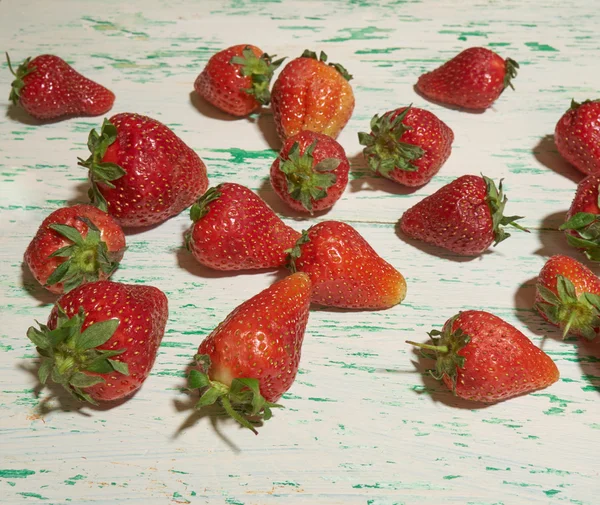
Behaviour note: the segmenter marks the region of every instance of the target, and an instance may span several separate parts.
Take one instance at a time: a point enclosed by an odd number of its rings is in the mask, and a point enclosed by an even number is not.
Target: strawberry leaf
[[[219,186],[209,188],[190,208],[190,219],[194,222],[196,222],[205,216],[209,212],[210,204],[222,196],[219,190]]]
[[[8,66],[10,71],[15,77],[11,84],[11,91],[8,99],[15,105],[17,105],[20,98],[21,92],[25,84],[24,78],[36,70],[36,67],[29,67],[29,63],[31,62],[31,58],[29,57],[18,67],[16,72],[14,71],[8,52],[5,53]]]
[[[517,76],[517,69],[519,69],[519,64],[514,60],[508,57],[505,61],[505,66],[506,68],[504,80],[504,89],[510,86],[514,91],[514,87],[511,81]]]
[[[503,214],[507,199],[503,192],[502,183],[502,178],[497,188],[495,184],[490,178],[482,175],[483,180],[485,181],[487,194],[486,200],[492,217],[492,222],[494,237],[494,246],[511,236],[502,228],[509,225],[526,232],[530,231],[515,222],[517,220],[523,218],[520,216],[504,216]]]
[[[257,101],[263,105],[268,105],[270,101],[269,85],[275,70],[281,65],[285,58],[273,61],[275,55],[271,56],[264,52],[260,57],[257,57],[248,45],[242,50],[242,56],[235,56],[229,61],[233,65],[239,65],[241,74],[247,77],[251,77],[252,85],[250,89],[243,89],[246,93],[255,97]]]

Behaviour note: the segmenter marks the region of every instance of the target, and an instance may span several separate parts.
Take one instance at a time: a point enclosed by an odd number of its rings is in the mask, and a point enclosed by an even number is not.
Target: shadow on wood
[[[562,158],[558,151],[552,134],[548,134],[540,139],[537,144],[532,150],[532,152],[538,162],[560,175],[565,177],[577,184],[585,177],[584,175]]]

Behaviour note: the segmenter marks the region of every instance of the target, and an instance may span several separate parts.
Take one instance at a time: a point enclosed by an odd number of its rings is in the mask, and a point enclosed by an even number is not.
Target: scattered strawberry
[[[470,109],[488,109],[508,86],[514,89],[511,82],[517,75],[518,63],[510,58],[504,59],[489,49],[478,47],[472,47],[463,51],[436,69],[420,76],[416,85],[417,90],[427,98],[449,105],[454,105]]]
[[[426,356],[436,360],[435,370],[430,372],[436,379],[440,380],[460,398],[468,400],[490,403],[501,401],[547,387],[559,379],[559,371],[551,358],[531,342],[521,331],[493,314],[484,311],[468,310],[460,313],[447,320],[441,332],[433,329],[429,334],[432,344],[420,344],[408,341],[408,343],[423,349]]]
[[[28,58],[14,71],[8,54],[6,54],[9,69],[15,78],[11,84],[12,88],[9,98],[14,105],[20,104],[27,113],[36,118],[44,120],[69,115],[84,115],[95,116],[103,114],[111,109],[116,96],[108,89],[85,77],[76,71],[61,58],[53,55],[41,55],[32,59]]]
[[[381,117],[375,115],[371,121],[371,133],[358,133],[360,144],[366,146],[363,151],[369,167],[372,171],[401,184],[409,186],[420,186],[426,184],[439,170],[451,154],[451,146],[454,139],[453,131],[432,113],[426,110],[410,106],[389,111]]]
[[[163,336],[168,315],[168,301],[163,292],[151,286],[121,284],[109,281],[99,281],[84,284],[64,295],[58,300],[49,317],[47,326],[40,324],[40,330],[30,326],[27,335],[37,348],[42,360],[38,374],[42,385],[49,379],[61,385],[78,399],[92,403],[123,399],[138,390],[147,377],[152,367]]]
[[[294,59],[284,67],[273,86],[271,100],[274,119],[280,139],[284,140],[304,130],[310,130],[336,138],[351,117],[355,103],[352,88],[348,82],[352,77],[341,64],[326,64],[327,56],[323,51],[318,58],[315,52],[305,50],[301,57]]]
[[[195,91],[201,96],[216,107],[235,116],[247,116],[262,105],[267,105],[270,100],[269,85],[274,72],[284,59],[272,61],[272,57],[262,51],[258,47],[250,45],[236,45],[221,51],[212,56],[204,69],[198,76],[194,84]]]
[[[505,217],[503,213],[507,198],[503,193],[501,180],[498,189],[491,179],[484,176],[465,175],[444,186],[406,211],[401,218],[401,230],[410,237],[451,251],[460,255],[475,256],[489,248],[492,243],[497,244],[510,236],[502,227],[508,225],[527,231],[515,222],[520,216]]]
[[[593,174],[600,173],[600,99],[595,100],[587,100],[579,104],[573,100],[570,108],[559,120],[555,128],[555,142],[558,150],[562,157],[584,174]]]
[[[75,205],[70,207],[60,208],[53,212],[43,221],[36,234],[25,251],[25,260],[36,280],[51,292],[61,294],[79,286],[83,283],[109,278],[117,267],[125,252],[125,237],[121,228],[111,216],[91,205]]]
[[[600,279],[588,268],[574,259],[561,255],[556,255],[549,258],[539,273],[536,285],[536,300],[535,307],[544,319],[563,330],[563,338],[569,333],[592,340],[600,333]]]
[[[92,185],[90,196],[93,203],[113,216],[123,227],[139,227],[159,224],[190,206],[207,189],[208,183],[205,165],[196,153],[163,124],[148,117],[132,113],[120,113],[103,122],[100,135],[94,129],[90,133],[87,143],[92,155],[85,161],[79,158],[79,165],[88,168]]]
[[[199,408],[219,402],[228,414],[242,425],[257,433],[249,418],[261,417],[267,421],[271,416],[271,407],[279,407],[275,403],[292,385],[298,370],[304,334],[309,314],[311,284],[307,274],[297,273],[284,278],[251,298],[233,310],[200,345],[196,357],[199,370],[192,370],[189,375],[189,389],[204,389],[197,406]]]
[[[325,221],[314,225],[304,232],[290,253],[289,267],[292,271],[307,272],[313,285],[312,302],[325,306],[359,309],[386,309],[402,302],[406,295],[406,283],[404,277],[392,266],[380,257],[360,234],[353,227],[338,221]]]

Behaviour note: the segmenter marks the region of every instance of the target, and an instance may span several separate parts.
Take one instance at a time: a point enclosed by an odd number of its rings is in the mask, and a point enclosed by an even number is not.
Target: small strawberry
[[[120,113],[103,122],[101,133],[91,130],[87,144],[92,155],[86,160],[79,159],[79,165],[88,168],[92,185],[90,196],[93,203],[113,216],[123,227],[141,227],[161,223],[188,207],[207,189],[208,183],[205,165],[198,155],[162,123],[148,117],[132,113]]]
[[[250,45],[236,45],[221,51],[212,56],[203,70],[198,76],[194,84],[195,91],[201,96],[216,107],[235,116],[247,116],[262,105],[267,105],[270,100],[269,85],[274,72],[284,60],[272,61],[272,57],[262,51],[258,47]]]
[[[451,317],[445,324],[442,331],[432,330],[429,335],[433,344],[421,344],[410,341],[406,342],[425,350],[424,355],[436,360],[435,370],[431,372],[436,379],[440,380],[459,397],[467,400],[490,403],[501,401],[547,387],[556,382],[559,377],[559,371],[551,358],[531,342],[521,331],[495,315],[484,311],[468,310]]]
[[[514,89],[510,80],[516,77],[519,66],[517,62],[509,58],[504,59],[494,52],[488,49],[480,47],[472,47],[463,51],[436,69],[420,76],[416,85],[417,90],[427,98],[449,105],[454,105],[470,109],[480,110],[489,108],[508,86]]]
[[[587,100],[581,103],[572,101],[570,109],[561,117],[556,126],[554,138],[558,150],[563,158],[584,174],[593,174],[600,173],[600,99],[595,100]]]
[[[420,186],[426,184],[439,170],[451,154],[451,146],[454,139],[453,131],[432,113],[426,110],[410,106],[389,111],[381,117],[375,115],[371,121],[371,133],[358,133],[360,144],[366,146],[363,151],[369,167],[374,172],[406,186]]]
[[[43,358],[38,372],[41,383],[45,384],[49,379],[61,385],[78,399],[92,403],[123,399],[138,390],[147,377],[154,363],[159,346],[163,337],[168,316],[168,302],[164,293],[155,287],[139,285],[129,285],[107,281],[98,281],[85,284],[62,296],[51,311],[47,325],[39,324],[40,328],[29,327],[27,335]]]
[[[262,417],[265,421],[271,417],[271,408],[280,406],[274,403],[293,385],[301,357],[301,349],[309,313],[311,285],[308,275],[297,273],[280,280],[234,309],[200,345],[196,357],[198,369],[189,372],[189,389],[204,389],[197,406],[199,408],[219,402],[228,414],[242,425],[257,433],[248,418]]]
[[[492,243],[497,244],[510,236],[502,227],[509,225],[525,231],[529,231],[514,222],[519,216],[504,217],[503,212],[507,199],[502,190],[502,180],[497,188],[492,180],[484,176],[464,175],[447,184],[406,211],[401,218],[401,230],[410,237],[451,251],[460,255],[475,256],[489,248]]]
[[[294,210],[302,212],[312,212],[324,210],[332,207],[341,196],[345,189],[348,181],[349,163],[343,148],[337,141],[327,135],[305,130],[286,140],[278,158],[273,162],[270,173],[271,185],[280,198]]]
[[[111,109],[116,96],[108,89],[85,77],[76,71],[61,58],[53,55],[41,55],[32,59],[28,58],[14,71],[8,54],[6,54],[9,69],[15,78],[11,85],[12,89],[9,98],[14,105],[20,104],[27,113],[36,118],[44,120],[69,115],[80,115],[95,116],[103,114]]]
[[[302,56],[291,61],[282,70],[273,86],[271,99],[273,114],[279,137],[284,140],[304,130],[310,130],[336,138],[347,123],[353,112],[355,101],[352,89],[348,81],[352,78],[341,64],[327,64],[327,55],[322,52],[318,58],[315,52],[305,50]]]
[[[406,283],[404,277],[392,266],[380,257],[360,234],[353,227],[338,221],[324,221],[314,225],[304,232],[290,253],[289,265],[292,272],[304,272],[308,274],[313,285],[312,302],[325,306],[359,309],[386,309],[402,302],[406,295]]]
[[[563,330],[563,338],[569,333],[592,340],[600,333],[600,279],[588,268],[574,259],[561,255],[556,255],[549,258],[539,273],[536,285],[536,298],[535,307],[544,319]]]
[[[121,228],[111,216],[91,205],[75,205],[56,210],[46,217],[25,252],[25,260],[36,280],[51,292],[59,294],[69,291],[85,282],[108,279],[117,267],[125,251],[125,237]]]

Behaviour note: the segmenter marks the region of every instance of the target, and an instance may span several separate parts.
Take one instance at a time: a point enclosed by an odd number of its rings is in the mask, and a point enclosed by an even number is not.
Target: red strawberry
[[[401,184],[409,186],[420,186],[426,184],[439,170],[451,154],[451,146],[454,139],[454,133],[448,126],[429,111],[409,106],[389,111],[381,117],[375,115],[371,121],[371,133],[358,133],[360,143],[365,146],[363,153],[372,171]]]
[[[231,312],[200,345],[196,357],[199,370],[192,370],[189,376],[189,389],[205,389],[197,405],[199,408],[219,401],[227,413],[241,424],[256,433],[255,429],[246,417],[261,417],[267,421],[271,416],[271,408],[278,405],[273,404],[293,385],[299,365],[304,334],[309,313],[311,286],[308,276],[300,272],[284,278],[246,301]]]
[[[509,86],[514,89],[510,80],[516,77],[519,66],[517,62],[509,58],[504,59],[489,49],[478,47],[473,47],[463,51],[436,69],[420,76],[416,85],[417,90],[427,98],[446,104],[459,106],[470,109],[487,109],[501,95],[505,88]]]
[[[352,78],[341,64],[327,64],[327,55],[321,51],[319,58],[314,52],[305,50],[301,57],[293,60],[284,67],[273,86],[271,99],[273,114],[279,136],[283,141],[305,129],[325,134],[336,138],[351,117],[355,103],[352,88],[348,81]]]
[[[595,174],[600,172],[600,99],[595,100],[587,100],[579,104],[573,100],[570,108],[560,119],[555,128],[555,142],[560,155],[584,174]]]
[[[79,159],[79,164],[89,169],[92,186],[90,194],[93,203],[113,216],[123,227],[141,227],[160,223],[177,214],[192,204],[208,187],[206,168],[199,156],[162,123],[148,117],[132,113],[120,113],[103,123],[100,135],[94,130],[89,133],[88,146],[92,154],[86,161]]]
[[[9,68],[15,79],[11,84],[12,88],[9,98],[14,105],[20,104],[27,113],[38,119],[51,119],[69,115],[84,115],[95,116],[103,114],[111,109],[116,96],[108,89],[85,77],[76,71],[61,58],[53,55],[40,55],[33,59],[28,58],[14,71],[7,53],[6,55]]]
[[[504,400],[550,386],[559,379],[559,371],[551,358],[535,345],[519,330],[493,314],[484,311],[469,310],[460,313],[447,320],[441,332],[433,329],[429,334],[433,344],[420,344],[413,342],[407,342],[426,350],[424,354],[436,360],[436,366],[431,375],[440,380],[459,397],[468,400],[490,403]]]
[[[286,263],[286,250],[292,247],[301,234],[284,223],[263,200],[246,187],[233,183],[223,183],[207,191],[191,208],[190,216],[194,223],[186,235],[186,246],[200,263],[208,267],[219,270],[257,269],[279,267]]]
[[[36,346],[42,358],[39,375],[42,385],[49,379],[62,385],[79,400],[93,403],[123,399],[138,390],[147,377],[154,363],[159,346],[163,337],[168,316],[168,301],[163,292],[151,286],[121,284],[109,281],[98,281],[85,284],[64,295],[58,300],[49,317],[47,325],[40,325],[40,330],[30,326],[27,335]]]
[[[307,272],[313,285],[312,302],[325,306],[359,309],[387,309],[403,301],[406,295],[406,283],[404,277],[392,266],[380,257],[360,234],[352,227],[344,223],[336,221],[323,221],[305,231],[290,254],[290,267],[292,271]]]
[[[53,212],[43,221],[36,234],[25,251],[25,260],[36,280],[52,293],[62,294],[86,282],[108,279],[117,267],[125,252],[125,237],[121,228],[111,216],[91,205],[75,205],[70,207],[60,208]]]
[[[272,165],[270,173],[270,178],[273,189],[285,203],[295,210],[305,212],[321,211],[332,207],[345,190],[348,180],[349,164],[343,147],[335,140],[327,135],[305,130],[286,140],[279,156]]]
[[[528,232],[514,221],[522,218],[518,216],[504,217],[503,212],[507,199],[502,190],[502,180],[497,188],[492,180],[484,176],[465,175],[444,186],[406,211],[401,218],[401,229],[408,236],[451,251],[461,255],[475,256],[489,248],[492,243],[497,244],[511,235],[503,229],[503,226],[510,225]]]
[[[539,273],[536,285],[536,300],[535,307],[544,319],[563,330],[563,337],[570,333],[592,340],[600,333],[600,279],[588,268],[570,257],[561,255],[556,255],[549,258]]]
[[[201,96],[216,107],[235,116],[245,116],[251,113],[263,105],[267,105],[270,100],[269,86],[273,73],[284,59],[272,61],[272,57],[262,51],[258,47],[250,45],[237,45],[221,51],[212,56],[204,69],[198,76],[194,84],[195,91]]]

